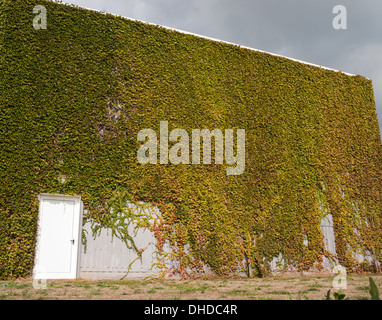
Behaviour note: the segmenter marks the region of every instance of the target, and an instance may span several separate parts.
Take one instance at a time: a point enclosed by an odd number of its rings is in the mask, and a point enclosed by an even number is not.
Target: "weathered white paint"
[[[335,266],[340,266],[338,259],[334,257],[336,257],[337,253],[336,254],[335,235],[332,214],[328,214],[321,219],[320,228],[323,235],[324,247],[324,249],[328,252],[332,254],[332,258],[329,258],[325,256],[323,257],[323,261],[322,263],[325,269],[332,271]]]
[[[278,256],[277,257],[273,257],[272,261],[270,263],[270,268],[273,275],[277,275],[281,272],[285,270],[286,266],[285,265],[285,261],[281,252],[280,252]]]
[[[334,255],[336,255],[335,237],[333,225],[333,218],[331,214],[327,214],[326,216],[321,219],[320,227],[324,238],[324,249]]]
[[[128,227],[128,234],[133,237],[136,248],[142,251],[140,257],[133,248],[129,248],[125,242],[120,239],[117,235],[112,236],[112,230],[108,228],[102,228],[93,235],[91,221],[88,221],[83,227],[84,233],[86,237],[86,243],[81,248],[80,275],[81,278],[92,280],[107,279],[141,279],[150,276],[158,276],[163,270],[154,263],[164,262],[165,258],[159,254],[156,246],[157,240],[153,232],[148,228],[142,228],[136,229],[136,223],[131,221]],[[159,223],[160,215],[159,209],[142,203],[142,207],[136,205],[132,203],[127,203],[126,208],[146,218],[152,225],[154,222]],[[167,253],[170,252],[169,246],[167,242],[162,249]],[[165,261],[168,268],[172,265],[169,261]]]
[[[133,249],[128,248],[126,244],[116,236],[112,237],[112,233],[110,229],[106,228],[101,229],[100,233],[93,237],[89,222],[83,227],[86,232],[86,251],[84,244],[81,249],[80,278],[92,280],[109,279],[113,279],[117,280],[122,278],[127,279],[136,279],[159,274],[161,270],[157,269],[151,269],[152,265],[155,261],[156,253],[156,240],[153,233],[147,229],[139,229],[134,239],[135,244],[138,249],[144,249],[140,260],[137,254]],[[134,234],[134,229],[132,223],[128,228],[130,236]],[[129,267],[132,262],[130,270]]]
[[[76,196],[54,195],[43,194],[38,197],[40,201],[35,264],[33,275],[33,279],[73,279],[77,277],[78,273],[78,260],[80,232],[81,210],[82,209],[80,197]]]

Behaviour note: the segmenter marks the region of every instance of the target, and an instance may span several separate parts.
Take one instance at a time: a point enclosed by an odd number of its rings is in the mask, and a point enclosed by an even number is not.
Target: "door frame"
[[[39,213],[37,229],[36,245],[34,267],[32,275],[33,279],[74,279],[71,275],[56,276],[52,276],[49,272],[38,272],[36,269],[38,265],[39,253],[39,247],[41,239],[41,228],[42,206],[43,208],[42,202],[45,200],[49,200],[62,201],[69,200],[74,202],[74,206],[75,214],[74,212],[73,231],[73,235],[77,235],[76,244],[73,245],[74,252],[71,256],[76,259],[75,264],[74,278],[78,278],[80,269],[80,256],[81,252],[80,248],[82,228],[83,204],[80,196],[76,196],[59,194],[48,194],[44,193],[38,195],[36,199],[39,199]],[[78,230],[76,233],[76,229]],[[78,218],[77,220],[76,215]]]

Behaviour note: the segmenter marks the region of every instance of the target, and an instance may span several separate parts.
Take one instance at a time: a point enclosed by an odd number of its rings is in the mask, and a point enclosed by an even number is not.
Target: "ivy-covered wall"
[[[176,273],[198,272],[206,265],[219,275],[235,275],[244,259],[254,275],[265,275],[273,258],[281,253],[287,265],[299,270],[320,269],[323,256],[331,254],[325,251],[320,225],[322,217],[330,213],[333,217],[338,258],[348,271],[374,270],[375,263],[359,263],[354,258],[353,252],[369,252],[382,262],[382,150],[371,81],[361,76],[351,76],[268,54],[173,31],[160,27],[45,0],[0,0],[0,278],[29,277],[33,268],[39,192],[81,195],[86,211],[84,217],[106,226],[110,225],[113,203],[121,193],[124,200],[144,201],[160,208],[163,221],[151,227],[158,239],[158,251],[166,239],[172,245],[177,265]],[[180,127],[190,133],[192,129],[246,129],[245,173],[227,177],[225,165],[210,164],[168,165],[139,164],[137,160],[137,134],[141,129],[152,128],[159,134],[159,121],[169,121],[169,131]],[[44,5],[47,10],[47,28],[36,30],[33,26],[35,5]]]

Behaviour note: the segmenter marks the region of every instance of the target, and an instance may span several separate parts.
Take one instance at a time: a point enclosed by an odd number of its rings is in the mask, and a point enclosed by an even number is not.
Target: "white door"
[[[33,278],[38,279],[75,279],[77,276],[80,234],[81,218],[81,202],[80,197],[65,196],[59,195],[39,195],[40,203],[35,265]]]

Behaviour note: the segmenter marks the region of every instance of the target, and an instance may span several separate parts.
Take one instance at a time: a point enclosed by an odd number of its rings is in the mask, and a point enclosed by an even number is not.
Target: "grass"
[[[200,290],[196,287],[181,287],[179,288],[182,292],[186,293],[195,292]]]
[[[275,291],[271,291],[267,292],[268,294],[283,295],[291,295],[291,292],[282,290],[279,290]]]
[[[213,289],[213,287],[205,283],[200,284],[202,285],[196,286],[186,283],[188,284],[185,286],[182,285],[176,286],[176,288],[184,293],[198,292],[199,291],[202,293],[204,293],[209,290],[212,289]]]
[[[7,281],[0,283],[0,287],[6,287],[10,288],[21,289],[29,287],[31,287],[31,284],[29,283],[18,283],[14,281]]]
[[[25,288],[22,292],[23,299],[24,298],[26,298],[27,299],[32,297],[32,293],[30,292],[26,289]]]
[[[212,287],[206,284],[202,284],[202,286],[198,289],[203,293],[208,290],[212,288]]]
[[[48,280],[46,289],[35,290],[31,281],[24,280],[6,281],[0,281],[0,300],[9,299],[85,299],[110,299],[185,299],[189,300],[196,299],[254,299],[301,300],[305,299],[316,300],[323,300],[328,290],[332,288],[332,278],[328,277],[321,280],[317,278],[306,278],[305,280],[298,278],[279,279],[275,282],[273,278],[233,279],[219,279],[201,280],[203,279],[185,281],[175,280],[151,280],[135,281],[131,280],[95,281],[74,280],[62,281]],[[348,281],[348,289],[343,292],[352,300],[359,300],[370,299],[369,290],[368,276],[354,276],[352,281]],[[382,275],[375,276],[377,288],[381,285]],[[332,289],[332,295],[337,291]]]
[[[320,283],[316,282],[312,284],[309,286],[312,288],[322,288],[322,285]]]
[[[81,283],[79,284],[78,285],[78,286],[83,288],[86,289],[90,289],[90,287],[91,287],[89,283]]]
[[[236,289],[234,290],[233,290],[226,292],[226,294],[236,296],[244,295],[248,294],[248,291],[244,290]]]
[[[356,289],[362,291],[369,292],[369,287],[367,286],[357,286]]]

